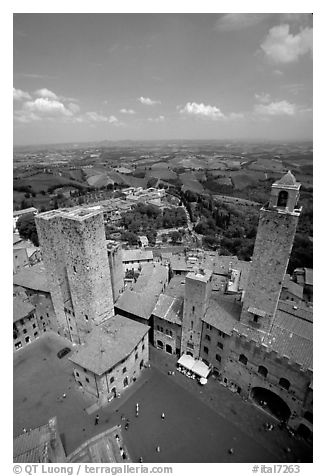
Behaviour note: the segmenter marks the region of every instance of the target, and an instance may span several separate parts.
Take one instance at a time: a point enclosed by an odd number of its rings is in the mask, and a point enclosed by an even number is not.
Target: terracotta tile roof
[[[218,293],[213,293],[209,301],[208,307],[204,316],[202,319],[205,323],[209,324],[228,335],[231,335],[233,329],[240,317],[241,311],[241,307],[240,303],[235,300],[234,296],[229,296]]]
[[[46,272],[42,262],[36,264],[29,268],[24,269],[13,276],[13,284],[19,286],[20,286],[37,291],[50,292],[46,277]]]
[[[26,301],[24,301],[18,297],[14,297],[13,302],[13,322],[15,322],[28,316],[35,308],[33,305]]]
[[[169,322],[177,324],[182,325],[183,310],[184,300],[182,297],[176,298],[169,296],[165,294],[161,294],[157,303],[152,313],[153,315]]]
[[[130,261],[132,261],[153,260],[153,255],[152,251],[148,251],[139,249],[136,249],[132,250],[122,250],[122,260],[123,262]]]
[[[78,347],[74,353],[68,358],[74,363],[98,375],[101,375],[109,370],[130,354],[141,340],[147,333],[150,327],[128,318],[119,315],[115,315],[107,320],[99,326],[96,326],[88,336],[85,343]]]
[[[266,346],[267,348],[276,352],[281,356],[285,356],[294,362],[306,368],[313,369],[313,326],[311,321],[302,317],[306,315],[309,311],[305,311],[301,309],[296,310],[290,305],[282,301],[279,305],[270,333],[266,333],[252,328],[239,322],[234,325],[234,330],[245,336],[249,339]]]
[[[125,290],[118,300],[115,305],[117,312],[122,311],[138,316],[144,319],[149,319],[166,282],[168,277],[168,271],[166,267],[157,263],[153,264],[147,263],[149,264],[144,265],[140,275],[132,289]]]
[[[310,322],[313,322],[313,313],[312,309],[302,305],[294,304],[292,301],[291,303],[287,301],[280,300],[278,304],[278,309],[298,318],[306,320]]]
[[[56,425],[56,417],[50,419],[48,424],[42,426],[31,430],[16,437],[13,442],[13,459],[14,463],[46,463],[65,462],[65,455]]]

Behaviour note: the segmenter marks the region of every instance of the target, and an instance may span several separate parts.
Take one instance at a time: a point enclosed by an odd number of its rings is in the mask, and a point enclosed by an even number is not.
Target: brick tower
[[[270,330],[278,303],[284,277],[286,272],[301,209],[296,208],[299,197],[299,191],[301,184],[297,182],[292,173],[288,171],[281,179],[273,184],[268,205],[261,208],[260,215],[251,268],[246,291],[244,297],[243,307],[240,320],[244,323],[266,332]]]
[[[202,318],[206,311],[211,291],[211,283],[212,271],[206,269],[188,273],[186,277],[184,306],[182,328],[181,350],[181,354],[186,353],[191,355],[195,358],[199,358],[202,327]]]
[[[59,333],[70,339],[73,343],[82,343],[85,337],[95,325],[100,323],[114,314],[110,271],[106,245],[103,217],[102,212],[89,208],[77,208],[79,209],[56,210],[39,214],[36,220],[38,235],[54,307],[57,316]]]

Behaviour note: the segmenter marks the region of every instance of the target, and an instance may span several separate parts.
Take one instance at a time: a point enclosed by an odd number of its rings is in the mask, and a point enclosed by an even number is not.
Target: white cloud
[[[42,88],[35,91],[34,94],[39,97],[44,98],[57,100],[58,98],[58,96],[53,92],[46,88]]]
[[[165,120],[165,116],[161,115],[155,118],[148,118],[149,123],[150,122],[157,123],[164,122]]]
[[[41,118],[32,112],[28,112],[21,110],[19,110],[14,112],[14,121],[22,123],[28,123],[41,120]]]
[[[296,35],[291,34],[289,24],[281,24],[283,25],[276,26],[270,29],[268,35],[260,46],[267,57],[277,63],[289,63],[297,61],[299,57],[307,53],[312,52],[313,40],[313,29],[307,27],[303,29]]]
[[[21,90],[19,89],[13,88],[13,99],[17,101],[18,100],[32,99],[29,93]]]
[[[102,115],[97,113],[98,112],[90,111],[92,112],[87,112],[85,115],[87,119],[93,122],[107,122],[109,121],[108,117]]]
[[[159,100],[153,100],[149,98],[143,97],[142,96],[137,99],[142,103],[142,104],[152,106],[152,105],[161,104],[161,101]]]
[[[276,102],[272,102],[268,104],[259,104],[254,106],[254,111],[256,114],[268,116],[277,116],[282,115],[293,116],[295,113],[297,108],[295,104],[292,104],[285,100]]]
[[[271,99],[270,94],[266,93],[262,93],[258,94],[259,93],[255,94],[255,97],[259,102],[264,103],[268,103]]]
[[[271,15],[268,13],[229,13],[224,15],[217,20],[215,25],[215,29],[219,31],[235,31],[245,29],[260,23],[269,17]]]
[[[23,110],[33,112],[42,116],[46,116],[50,117],[57,116],[73,116],[73,112],[66,108],[64,104],[56,100],[52,100],[47,98],[38,98],[33,101],[28,101],[23,104]]]
[[[79,112],[80,110],[80,109],[79,105],[78,105],[74,103],[69,103],[67,106],[70,111],[75,114]]]
[[[131,115],[135,114],[135,111],[132,109],[127,109],[124,108],[120,109],[120,112],[124,114],[128,114]]]
[[[191,115],[209,119],[217,120],[218,119],[222,119],[225,117],[224,115],[219,108],[209,105],[205,105],[202,103],[199,104],[194,102],[189,102],[183,107],[185,108],[180,109],[180,113],[183,114]]]

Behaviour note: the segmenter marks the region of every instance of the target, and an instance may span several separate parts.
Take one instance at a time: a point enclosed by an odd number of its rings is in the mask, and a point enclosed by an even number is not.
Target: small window
[[[221,362],[221,356],[218,354],[216,354],[216,360],[219,362]]]
[[[28,335],[25,339],[26,344],[27,343],[30,343],[31,341],[29,336]]]
[[[209,351],[207,347],[205,345],[203,349],[204,353],[208,354]]]
[[[40,320],[43,320],[43,316],[40,316]]]
[[[211,337],[210,336],[206,334],[205,336],[205,340],[210,341],[211,341]]]
[[[123,373],[126,373],[127,372],[127,368],[125,366],[123,369]]]
[[[70,326],[70,330],[73,330],[72,326]]]
[[[75,374],[78,378],[80,376],[78,372],[76,371],[75,370]]]
[[[110,383],[113,383],[115,379],[116,378],[112,377],[110,379]]]
[[[27,330],[25,329],[23,329],[23,333],[26,334],[27,332]]]
[[[193,349],[194,349],[194,344],[192,342],[188,342],[187,345],[188,348]]]
[[[288,390],[290,387],[290,383],[287,379],[283,378],[282,377],[279,381],[279,385],[285,389]]]
[[[263,366],[259,366],[258,369],[258,373],[262,375],[265,379],[267,376],[268,372],[267,368]]]
[[[135,356],[135,360],[139,359],[138,358],[138,353],[136,351]]]
[[[36,328],[36,324],[34,322],[33,327],[34,330]]]
[[[46,313],[47,317],[49,317],[49,315],[50,314]]]
[[[145,345],[143,343],[142,348],[143,351],[145,349]]]
[[[223,338],[225,337],[225,333],[223,333],[223,332],[219,330],[218,333],[219,336]]]
[[[192,311],[194,314],[195,310],[195,306],[192,306]]]
[[[212,328],[212,326],[206,323],[206,328],[209,330],[213,329]]]
[[[224,346],[221,342],[217,342],[217,346],[221,349],[223,350]]]
[[[89,315],[85,314],[85,320],[88,321],[89,319],[88,320],[88,316]]]
[[[89,382],[89,379],[87,377],[85,378],[86,382],[90,383]]]
[[[38,332],[35,332],[34,335],[34,337],[38,336]]]
[[[73,269],[76,274],[77,272],[75,265],[74,267],[73,265]]]
[[[246,356],[242,354],[239,356],[239,361],[245,365],[247,365],[248,360]]]

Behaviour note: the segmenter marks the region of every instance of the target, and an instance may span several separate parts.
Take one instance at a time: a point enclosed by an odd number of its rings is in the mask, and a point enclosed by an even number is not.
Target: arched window
[[[242,354],[239,356],[239,361],[245,365],[247,365],[248,360],[246,356]]]
[[[163,349],[163,342],[161,340],[157,340],[157,347],[161,349]]]
[[[263,366],[259,366],[258,369],[258,373],[262,375],[265,379],[267,376],[268,372],[267,368]]]
[[[290,388],[290,383],[287,379],[283,378],[282,377],[279,381],[279,385],[287,390]]]
[[[171,346],[167,344],[166,347],[166,352],[170,354],[173,354],[173,351]]]
[[[278,197],[277,206],[280,207],[285,207],[287,206],[288,198],[288,192],[283,190],[279,193]]]

